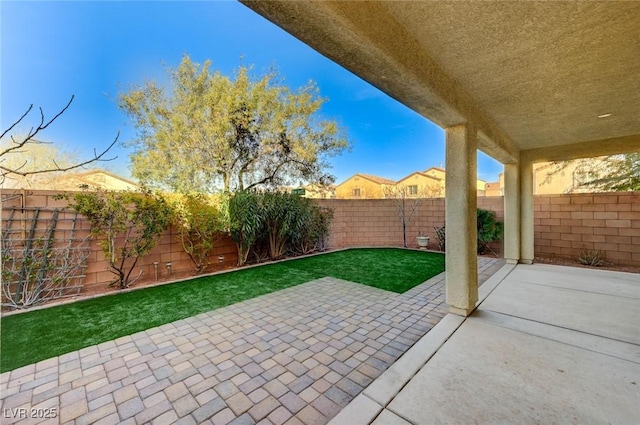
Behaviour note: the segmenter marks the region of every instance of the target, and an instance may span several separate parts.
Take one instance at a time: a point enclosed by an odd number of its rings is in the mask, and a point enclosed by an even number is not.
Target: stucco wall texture
[[[640,265],[640,192],[616,193],[557,195],[539,195],[534,197],[535,253],[537,257],[577,258],[582,248],[603,250],[607,262],[622,265]],[[395,201],[390,199],[368,200],[319,200],[317,204],[334,209],[334,218],[329,244],[330,248],[340,248],[364,246],[402,246],[403,240],[401,223]],[[158,262],[158,272],[161,279],[167,279],[166,262],[172,262],[172,277],[192,276],[193,267],[187,255],[182,249],[175,228],[171,228],[161,236],[159,244],[146,256],[141,258],[132,276],[142,271],[140,282],[154,280],[153,262]],[[438,249],[433,226],[443,226],[445,218],[445,203],[443,198],[423,200],[407,227],[407,239],[409,247],[416,247],[416,236],[418,232],[431,237],[429,249]],[[109,271],[98,241],[93,240],[83,286],[88,289],[107,284],[114,276]],[[211,271],[233,266],[237,260],[236,248],[230,238],[224,237],[217,243],[210,260],[212,264]],[[58,191],[25,191],[24,206],[29,209],[37,207],[44,209],[64,208],[67,201],[53,200]],[[21,196],[9,196],[23,192],[2,190],[2,229],[6,228],[7,218],[12,208],[17,207],[15,218],[20,217]],[[503,197],[478,197],[478,207],[495,211],[499,219],[503,219]],[[88,222],[79,220],[78,227],[88,233]],[[495,250],[501,254],[501,247],[496,245]],[[68,228],[69,220],[60,225]],[[408,200],[408,209],[414,200]],[[223,256],[223,262],[219,262],[219,256]],[[69,214],[60,217],[70,218]]]

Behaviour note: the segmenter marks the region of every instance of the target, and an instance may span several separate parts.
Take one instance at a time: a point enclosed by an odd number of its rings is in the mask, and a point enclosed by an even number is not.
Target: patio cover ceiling
[[[312,2],[247,1],[243,3],[328,57],[443,128],[473,121],[479,131],[479,148],[504,163],[516,162],[523,150],[533,160],[567,159],[640,150],[640,2]]]

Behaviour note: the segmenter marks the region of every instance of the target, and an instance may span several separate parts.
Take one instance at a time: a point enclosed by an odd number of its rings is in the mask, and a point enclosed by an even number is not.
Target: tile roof
[[[427,178],[432,179],[436,181],[440,181],[444,180],[438,177],[426,174],[423,172],[416,171],[406,176],[399,180],[398,181],[397,183],[399,183],[405,180],[414,175],[420,175]]]
[[[377,176],[366,174],[360,173],[355,174],[379,184],[395,184],[396,182],[392,180]]]

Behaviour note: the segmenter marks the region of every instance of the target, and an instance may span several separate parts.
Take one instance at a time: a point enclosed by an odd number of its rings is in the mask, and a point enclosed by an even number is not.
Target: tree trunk
[[[404,247],[407,248],[406,228],[406,224],[403,219],[403,235]]]
[[[405,208],[405,198],[403,193],[402,204],[402,219],[403,233],[403,237],[404,247],[407,248],[406,228],[407,220],[406,221]]]

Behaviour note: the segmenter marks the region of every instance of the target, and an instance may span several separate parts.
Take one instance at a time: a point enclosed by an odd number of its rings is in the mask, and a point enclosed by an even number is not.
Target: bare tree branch
[[[53,172],[63,172],[79,168],[97,161],[102,162],[111,161],[117,158],[118,156],[104,159],[102,158],[118,141],[120,133],[118,132],[113,142],[104,150],[99,154],[97,154],[94,148],[94,157],[79,163],[66,167],[59,167],[57,163],[53,160],[55,167],[51,168],[32,171],[20,172],[19,169],[12,169],[0,165],[1,174],[3,177],[9,174],[14,174],[23,176]],[[25,163],[20,168],[24,167]]]
[[[0,152],[0,181],[4,181],[7,175],[16,175],[24,177],[30,175],[57,172],[63,172],[82,167],[91,163],[111,161],[118,157],[105,158],[105,156],[113,147],[119,139],[120,133],[118,132],[112,143],[105,149],[99,153],[94,148],[94,153],[93,157],[84,161],[68,166],[62,167],[53,159],[54,167],[34,170],[21,171],[27,164],[26,160],[22,165],[15,167],[5,166],[1,164],[6,155],[19,153],[19,150],[29,144],[39,144],[46,143],[35,139],[35,135],[46,129],[64,113],[67,111],[74,99],[73,94],[66,105],[57,113],[52,118],[47,121],[42,108],[39,108],[40,114],[40,121],[37,127],[32,127],[26,135],[20,140],[16,140],[13,135],[10,136],[12,144]],[[26,118],[33,109],[33,104],[31,104],[23,115],[5,130],[0,134],[0,140],[8,134],[19,124]]]
[[[33,104],[31,104],[25,113],[7,129],[0,135],[0,139],[2,138],[18,124],[29,114],[33,107]]]

